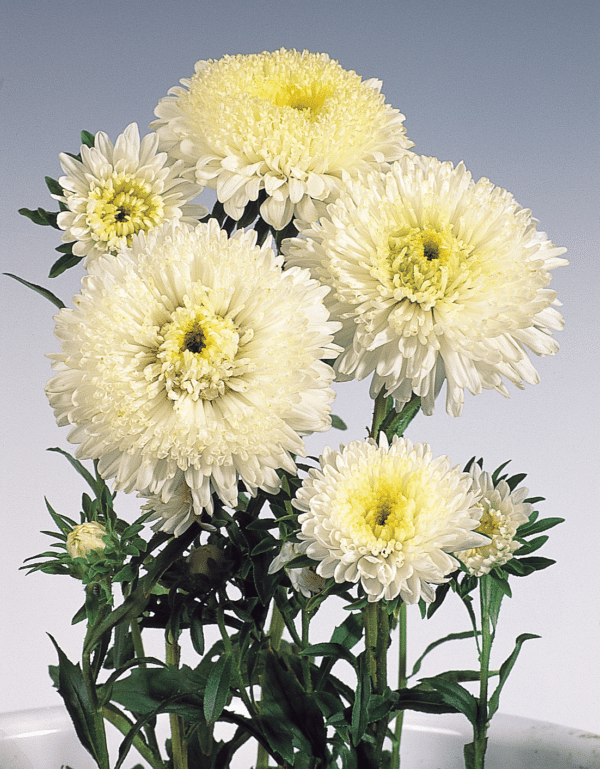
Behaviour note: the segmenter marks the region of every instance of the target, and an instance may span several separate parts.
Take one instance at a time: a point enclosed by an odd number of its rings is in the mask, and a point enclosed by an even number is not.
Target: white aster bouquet
[[[51,509],[53,549],[31,558],[28,569],[73,576],[84,585],[85,603],[73,619],[87,624],[81,660],[72,663],[55,640],[59,664],[50,671],[82,742],[101,769],[122,767],[132,745],[153,769],[222,768],[241,750],[248,766],[307,769],[399,767],[403,711],[460,712],[473,724],[473,739],[464,749],[466,769],[483,768],[488,727],[527,633],[518,636],[511,657],[492,669],[491,655],[501,601],[512,594],[511,579],[551,565],[536,553],[559,518],[539,519],[520,473],[509,477],[504,465],[490,474],[473,458],[461,469],[423,443],[413,443],[403,434],[420,409],[429,416],[444,385],[447,412],[459,418],[465,393],[538,382],[529,354],[548,355],[558,351],[551,332],[562,327],[550,271],[567,262],[508,192],[483,179],[475,182],[465,167],[414,154],[399,111],[386,104],[378,80],[363,80],[323,54],[282,50],[199,62],[193,75],[159,101],[152,132],[141,139],[134,123],[113,144],[106,134],[83,132],[80,153],[60,155],[64,176],[46,180],[59,211],[21,209],[33,222],[64,230],[51,277],[78,266],[86,271],[71,308],[44,287],[16,278],[54,303],[59,350],[50,355],[55,374],[46,387],[49,402],[77,452],[66,457],[87,483],[78,520]],[[464,633],[448,634],[426,650],[460,637],[473,645],[474,667],[419,679],[421,656],[410,673],[406,663],[406,612],[413,603],[425,622],[445,600],[463,602],[470,623]],[[308,458],[303,437],[346,425],[332,413],[333,383],[371,378],[366,435]],[[116,492],[135,493],[142,501],[137,521],[124,521],[117,512]],[[143,634],[160,627],[165,637],[165,659],[146,656]],[[401,641],[399,682],[386,678],[388,648],[395,633]],[[106,745],[105,720],[124,734],[118,757],[111,762]],[[155,734],[156,716],[169,713],[171,737],[163,751]],[[330,628],[326,610],[332,597],[342,602],[348,617]],[[206,186],[217,192],[212,212],[193,202]],[[181,660],[181,636],[188,634],[198,659]],[[326,635],[317,639],[311,622],[319,612]],[[340,660],[351,666],[352,684],[339,677]],[[226,740],[218,732],[223,722],[234,730]]]

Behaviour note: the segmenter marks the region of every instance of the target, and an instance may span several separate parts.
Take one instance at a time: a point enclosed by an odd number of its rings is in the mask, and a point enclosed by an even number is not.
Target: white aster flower
[[[478,503],[483,510],[480,525],[476,530],[490,538],[485,545],[461,552],[458,556],[471,575],[480,576],[489,573],[494,567],[503,565],[512,559],[513,553],[522,545],[515,539],[517,528],[529,520],[533,509],[531,504],[524,502],[529,493],[527,488],[520,487],[511,492],[509,485],[503,479],[494,486],[491,476],[482,470],[478,464],[474,464],[470,472],[473,479],[473,489],[479,497]]]
[[[290,222],[294,214],[307,220],[317,216],[316,202],[330,198],[340,186],[342,171],[353,175],[398,159],[414,144],[405,137],[404,116],[386,104],[380,92],[381,82],[374,79],[363,81],[354,71],[347,71],[326,55],[282,49],[272,53],[226,56],[219,60],[198,61],[192,78],[179,81],[186,87],[175,87],[158,104],[155,113],[159,119],[150,125],[159,133],[162,148],[185,161],[199,183],[214,188],[228,215],[238,220],[247,202],[256,200],[262,189],[267,196],[260,209],[261,217],[279,231]]]
[[[566,250],[554,246],[543,233],[537,233],[530,211],[521,208],[509,193],[481,178],[476,184],[462,164],[457,165],[414,155],[394,163],[390,171],[351,181],[320,222],[299,225],[303,236],[284,242],[283,248],[291,264],[302,264],[333,290],[326,300],[333,316],[344,321],[336,340],[345,350],[335,363],[338,380],[361,379],[373,373],[371,392],[373,398],[384,388],[400,408],[414,393],[421,397],[423,411],[430,415],[443,380],[447,379],[447,412],[460,415],[466,387],[473,395],[492,388],[509,397],[502,377],[522,388],[524,383],[535,384],[540,379],[528,356],[527,347],[537,355],[554,354],[559,347],[550,334],[563,326],[560,314],[552,307],[557,294],[548,288],[551,270],[568,262],[557,257]]]
[[[195,515],[212,510],[212,491],[228,506],[237,503],[238,477],[252,494],[259,488],[270,492],[279,489],[278,468],[296,472],[291,454],[306,455],[301,435],[329,429],[333,371],[321,358],[333,356],[332,335],[339,325],[330,321],[322,299],[327,291],[304,270],[281,270],[282,261],[268,245],[256,246],[256,233],[239,231],[230,239],[214,220],[191,229],[174,226],[134,239],[132,249],[94,260],[73,309],[62,309],[56,317],[56,334],[62,342],[62,352],[51,356],[56,373],[46,388],[59,425],[74,425],[68,440],[79,444],[77,457],[99,459],[98,469],[103,478],[115,478],[115,489],[159,496],[163,503],[175,503],[163,510],[165,530],[181,532],[192,522],[189,494]]]
[[[319,562],[315,572],[325,578],[333,577],[336,582],[360,582],[371,602],[382,599],[391,600],[400,595],[405,602],[432,601],[434,594],[431,584],[441,584],[460,565],[450,553],[482,544],[488,540],[473,531],[479,524],[481,509],[476,506],[469,475],[451,467],[446,455],[435,459],[426,443],[413,445],[407,439],[395,437],[392,444],[381,434],[379,444],[372,440],[351,443],[337,451],[326,449],[320,460],[321,470],[311,470],[292,503],[302,512],[298,519],[302,528],[298,538],[309,543],[305,554]]]
[[[141,142],[137,125],[132,122],[113,144],[103,131],[97,134],[92,148],[83,145],[80,150],[81,161],[61,152],[60,159],[65,175],[58,180],[64,191],[64,197],[55,196],[70,209],[58,214],[58,225],[66,231],[62,238],[64,242],[75,242],[72,248],[74,254],[86,258],[86,264],[103,253],[115,253],[123,245],[131,245],[133,235],[161,228],[167,221],[178,220],[184,224],[195,225],[199,219],[208,213],[206,207],[186,203],[202,192],[202,187],[181,177],[182,162],[172,163],[165,152],[157,153],[158,137],[155,133],[145,136]]]
[[[320,592],[325,588],[327,583],[325,579],[317,574],[313,567],[288,568],[286,564],[298,556],[305,553],[310,543],[308,542],[299,543],[285,542],[282,547],[280,552],[272,562],[267,573],[272,574],[284,568],[294,590],[301,593],[304,597],[309,598],[314,594]]]

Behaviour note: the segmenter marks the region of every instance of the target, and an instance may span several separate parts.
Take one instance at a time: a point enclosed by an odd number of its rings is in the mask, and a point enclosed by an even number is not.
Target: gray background
[[[180,78],[191,76],[195,60],[288,47],[328,53],[346,68],[382,80],[387,101],[405,113],[407,132],[418,152],[456,162],[463,160],[476,179],[483,175],[512,192],[557,245],[567,246],[570,266],[555,271],[553,284],[561,298],[566,324],[558,357],[536,361],[542,382],[521,392],[512,387],[510,401],[493,392],[467,398],[462,418],[446,417],[441,401],[434,417],[418,416],[407,434],[461,465],[474,454],[484,456],[488,470],[511,458],[514,472],[527,472],[530,493],[547,497],[541,515],[566,517],[542,553],[559,561],[553,568],[514,583],[515,598],[503,608],[495,657],[496,665],[509,654],[515,637],[522,632],[540,633],[542,640],[528,641],[502,696],[501,710],[600,732],[598,459],[597,452],[598,333],[597,328],[598,173],[596,101],[598,15],[594,3],[521,0],[500,2],[229,2],[80,2],[24,0],[3,5],[1,24],[2,270],[48,286],[66,302],[77,292],[82,270],[74,270],[51,282],[46,277],[61,235],[49,228],[37,227],[15,213],[20,206],[53,208],[42,177],[59,177],[58,152],[78,152],[80,130],[106,131],[113,140],[133,120],[144,134],[157,102]],[[1,556],[2,613],[0,711],[57,704],[46,670],[56,657],[45,631],[51,632],[71,657],[76,659],[83,628],[70,626],[70,618],[82,601],[80,587],[69,579],[17,571],[24,558],[48,548],[49,540],[38,532],[51,526],[43,501],[45,494],[57,511],[77,518],[83,483],[61,456],[44,451],[49,446],[68,448],[66,430],[57,428],[43,391],[51,372],[45,354],[57,350],[49,302],[2,277],[3,390]],[[315,454],[327,443],[363,438],[370,418],[365,385],[341,384],[335,411],[349,422],[350,433],[318,436],[309,445]],[[409,612],[411,658],[430,640],[467,625],[460,606],[451,604],[435,622],[421,623],[416,607]],[[474,650],[464,641],[437,653],[423,673],[475,663]],[[130,520],[137,514],[136,498],[124,498],[120,508]],[[329,638],[328,619],[318,621]]]

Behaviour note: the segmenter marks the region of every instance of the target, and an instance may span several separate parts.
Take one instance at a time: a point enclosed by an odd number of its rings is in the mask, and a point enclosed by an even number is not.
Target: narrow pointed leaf
[[[12,278],[36,292],[44,297],[54,304],[57,308],[61,309],[66,306],[63,302],[50,291],[43,287],[25,280],[11,273],[3,273]]]
[[[85,683],[82,671],[79,665],[74,665],[66,656],[53,637],[48,635],[55,647],[59,657],[58,674],[58,690],[63,699],[72,721],[80,742],[97,761],[106,751],[106,747],[99,746],[96,722],[99,714],[90,699]]]
[[[499,700],[502,689],[516,661],[522,646],[526,640],[540,638],[539,635],[525,633],[518,636],[515,642],[515,647],[510,655],[500,667],[499,682],[489,701],[489,706],[488,717],[490,720],[497,710],[499,705]]]
[[[437,677],[423,679],[423,683],[426,683],[433,687],[441,696],[444,703],[466,716],[469,721],[475,726],[477,718],[477,701],[473,695],[460,684]]]
[[[371,696],[371,681],[367,666],[364,661],[364,657],[362,657],[353,706],[352,706],[350,735],[354,746],[359,744],[368,726],[369,707]]]
[[[77,256],[71,253],[66,253],[58,259],[52,266],[49,272],[49,278],[55,278],[67,270],[75,266],[82,261],[83,257]]]
[[[221,713],[228,699],[229,695],[232,663],[232,659],[230,654],[226,654],[220,657],[211,670],[207,680],[203,705],[204,715],[208,724],[214,723]]]

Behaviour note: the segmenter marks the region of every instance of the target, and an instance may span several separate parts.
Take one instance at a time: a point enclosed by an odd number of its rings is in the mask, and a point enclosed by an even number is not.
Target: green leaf
[[[50,177],[45,176],[45,182],[51,194],[62,197],[64,196],[64,191],[58,181]]]
[[[356,645],[362,639],[363,627],[362,619],[360,614],[350,614],[342,623],[335,628],[331,638],[331,643],[342,645],[345,649],[349,649]]]
[[[82,261],[83,257],[77,256],[69,252],[60,257],[52,266],[49,272],[49,278],[55,278],[67,270],[75,266]]]
[[[191,617],[190,624],[190,636],[195,652],[200,656],[204,655],[205,645],[205,640],[202,619],[201,608],[194,611]]]
[[[542,570],[554,564],[556,560],[535,556],[530,558],[513,559],[502,566],[503,570],[515,576],[527,576],[535,571]]]
[[[347,426],[345,422],[338,416],[334,414],[331,414],[332,427],[339,430],[347,430]]]
[[[394,408],[391,409],[381,424],[380,431],[385,433],[389,440],[395,435],[401,437],[408,426],[418,413],[421,407],[421,401],[420,397],[413,395],[410,401],[406,403],[400,413],[396,412]]]
[[[505,683],[516,661],[522,646],[526,640],[540,638],[540,635],[525,633],[518,636],[515,642],[515,647],[510,655],[500,667],[499,676],[499,682],[497,687],[491,697],[489,701],[488,719],[491,719],[494,713],[498,710],[500,694]]]
[[[475,725],[477,718],[477,701],[473,695],[466,689],[458,683],[452,682],[439,677],[424,678],[422,682],[428,684],[440,694],[444,704],[446,704],[467,717],[471,724]]]
[[[493,483],[495,487],[500,479],[500,474],[505,467],[509,464],[511,460],[508,460],[503,463],[493,472],[492,477],[492,483]]]
[[[102,715],[95,707],[90,698],[80,666],[72,663],[66,656],[53,637],[49,636],[59,656],[58,675],[58,690],[63,699],[72,721],[79,740],[86,750],[92,755],[99,765],[102,757],[106,755],[106,744],[100,744],[103,738],[103,729],[98,729],[98,718],[102,719]]]
[[[230,654],[225,654],[218,659],[211,669],[206,685],[203,706],[204,715],[208,724],[214,723],[220,715],[228,700],[231,678],[232,658]]]
[[[353,666],[356,666],[356,657],[342,645],[338,643],[321,643],[309,646],[300,652],[300,656],[318,657],[316,656],[331,657],[338,659],[345,659],[350,662]]]
[[[279,545],[279,541],[270,535],[266,535],[264,539],[257,544],[252,550],[250,554],[251,557],[254,557],[263,553],[269,552]]]
[[[84,467],[82,463],[67,452],[58,447],[52,447],[47,449],[49,451],[56,452],[64,456],[81,476],[85,479],[96,495],[99,496],[105,484],[102,480],[98,480]]]
[[[372,689],[370,676],[364,655],[360,656],[360,664],[359,673],[353,705],[352,705],[350,734],[352,743],[355,747],[361,742],[369,723],[369,709]]]
[[[517,486],[526,478],[527,473],[521,473],[513,476],[507,479],[507,483],[511,491],[514,491]]]
[[[528,541],[514,552],[514,557],[519,557],[530,554],[536,551],[542,547],[547,541],[549,537],[546,535],[544,535]]]
[[[564,522],[565,519],[556,517],[552,517],[531,521],[521,525],[516,532],[518,538],[523,538],[540,533]]]
[[[57,220],[58,212],[51,212],[41,208],[34,210],[22,208],[17,212],[29,219],[36,224],[43,226],[50,226],[56,229],[61,229],[58,227]]]
[[[474,637],[474,631],[470,631],[467,631],[449,634],[442,638],[436,640],[428,645],[423,653],[416,661],[409,677],[415,676],[420,670],[423,660],[429,653],[442,644],[454,640],[461,640]]]
[[[3,274],[14,279],[29,288],[43,296],[51,302],[58,308],[61,309],[66,306],[63,302],[50,291],[43,287],[25,280],[11,273],[5,273]]]
[[[94,147],[95,136],[94,134],[84,130],[81,133],[81,143],[89,147]]]
[[[295,738],[299,738],[299,744],[305,743],[302,749],[311,751],[316,758],[323,759],[326,753],[327,735],[322,714],[313,695],[309,695],[300,684],[294,672],[285,665],[284,659],[273,650],[269,648],[264,655],[265,665],[263,692],[263,705],[265,714],[275,716],[279,713],[283,723],[288,722]]]

